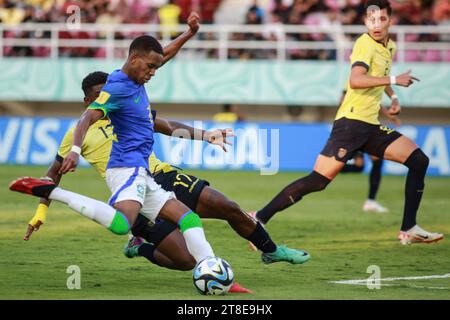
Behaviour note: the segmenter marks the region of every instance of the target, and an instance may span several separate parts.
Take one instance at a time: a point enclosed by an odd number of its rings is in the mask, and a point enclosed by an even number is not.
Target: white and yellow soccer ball
[[[228,292],[233,284],[234,278],[234,274],[228,262],[218,257],[208,257],[197,264],[193,272],[193,281],[196,288],[202,295],[222,295]]]

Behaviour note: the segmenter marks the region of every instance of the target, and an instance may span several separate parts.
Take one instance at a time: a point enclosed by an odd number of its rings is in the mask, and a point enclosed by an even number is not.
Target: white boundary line
[[[378,279],[381,281],[391,281],[408,280],[412,280],[435,279],[439,279],[450,278],[450,273],[440,275],[421,276],[399,277],[394,277],[384,278]],[[338,284],[361,285],[367,285],[368,279],[356,279],[354,280],[347,280],[333,281],[329,281],[329,283]],[[450,287],[431,287],[425,286],[409,285],[406,287],[414,288],[427,289],[450,290]],[[380,286],[403,286],[398,284],[380,284]],[[374,280],[373,278],[369,280]]]
[[[384,278],[378,279],[381,281],[389,281],[408,280],[412,280],[431,279],[435,279],[450,278],[450,273],[446,273],[448,274],[441,275],[421,276],[401,277],[396,277]],[[368,279],[359,279],[355,280],[346,280],[334,281],[330,281],[330,283],[343,284],[366,284]]]

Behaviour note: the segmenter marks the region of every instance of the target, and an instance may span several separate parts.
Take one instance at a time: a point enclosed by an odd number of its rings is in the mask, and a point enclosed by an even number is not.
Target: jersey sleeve
[[[57,161],[62,162],[63,160],[71,150],[73,143],[73,136],[75,128],[76,127],[71,127],[66,133],[59,147],[59,149],[55,158]]]
[[[372,44],[365,40],[367,39],[363,37],[359,37],[355,43],[351,56],[351,67],[358,66],[362,66],[368,70],[369,70],[374,52],[374,48]]]
[[[98,97],[94,102],[89,105],[88,109],[95,109],[102,110],[104,114],[105,117],[111,112],[117,111],[120,107],[120,106],[118,102],[118,98],[109,92],[105,90],[105,87],[100,93]]]

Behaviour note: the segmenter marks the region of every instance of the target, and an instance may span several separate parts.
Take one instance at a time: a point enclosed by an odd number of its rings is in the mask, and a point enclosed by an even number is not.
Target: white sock
[[[193,256],[197,263],[203,260],[208,257],[212,257],[215,256],[212,248],[209,243],[206,239],[203,228],[199,227],[193,227],[195,228],[190,228],[184,231],[183,234],[186,242],[187,248],[191,255]]]
[[[116,209],[115,209],[107,204],[97,200],[69,191],[57,187],[49,194],[49,199],[55,200],[67,204],[71,208],[79,213],[84,216],[100,224],[107,228],[111,226],[113,220],[116,214]]]

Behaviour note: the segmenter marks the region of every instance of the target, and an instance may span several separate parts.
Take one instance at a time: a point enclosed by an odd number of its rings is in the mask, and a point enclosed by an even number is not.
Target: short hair
[[[157,39],[151,36],[147,35],[143,35],[143,36],[138,37],[133,40],[129,48],[129,53],[131,56],[131,53],[136,52],[139,54],[146,53],[150,53],[148,52],[153,51],[157,53],[162,55],[164,54],[163,49],[161,45]]]
[[[108,73],[107,73],[100,71],[97,71],[90,73],[83,79],[82,84],[82,89],[86,97],[87,96],[88,96],[93,86],[106,83],[107,81]]]
[[[367,9],[371,6],[376,6],[380,8],[380,10],[385,9],[387,9],[387,13],[390,17],[391,16],[392,10],[389,0],[367,0],[365,5],[364,7],[364,11],[366,15],[367,13]]]

